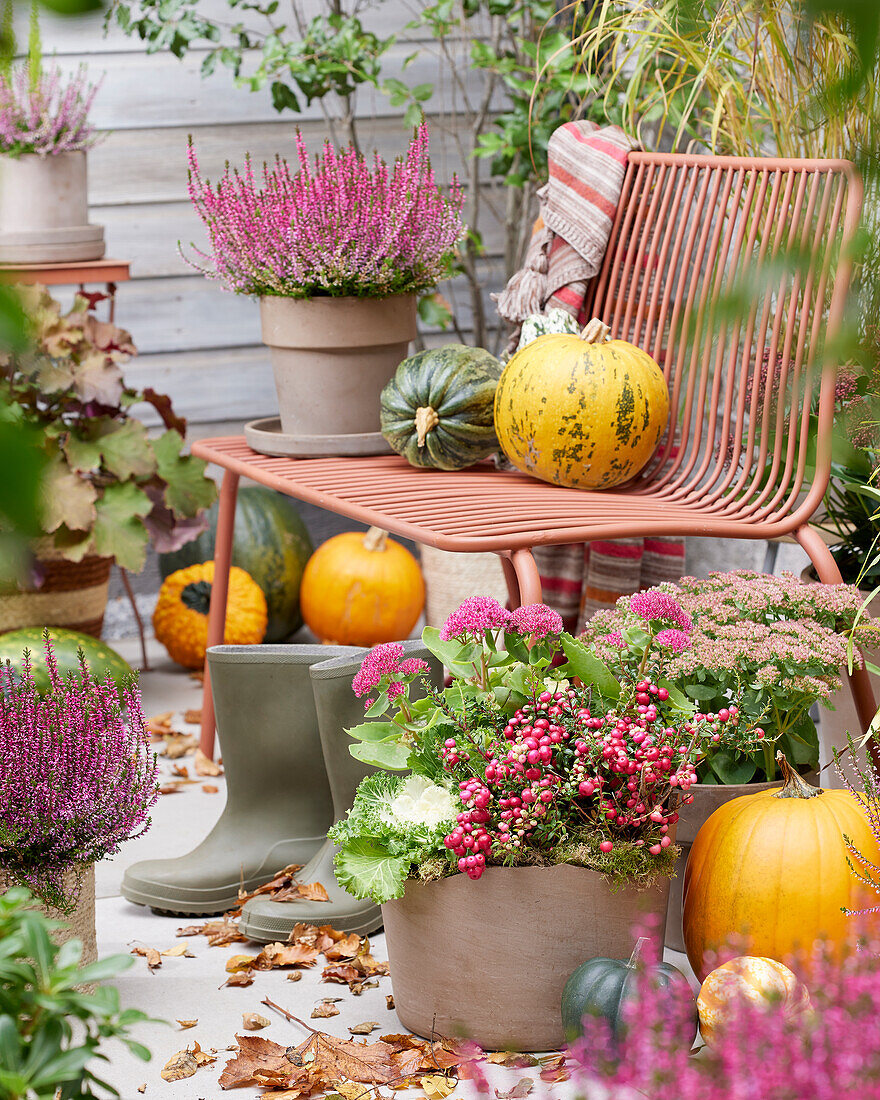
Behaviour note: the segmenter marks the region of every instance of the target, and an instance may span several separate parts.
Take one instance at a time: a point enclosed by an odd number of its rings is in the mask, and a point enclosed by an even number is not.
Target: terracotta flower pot
[[[38,906],[50,919],[64,922],[66,926],[50,933],[56,944],[60,945],[74,938],[82,941],[83,949],[80,966],[97,961],[95,906],[95,878],[94,865],[89,865],[83,873],[77,906],[72,913],[66,914],[46,903]],[[65,891],[75,890],[77,874],[73,869],[64,874]],[[5,893],[11,886],[4,873],[0,870],[0,894]]]
[[[87,163],[85,150],[50,155],[26,154],[18,157],[0,157],[0,263],[40,263],[86,261],[102,258],[105,248],[103,227],[88,224]]]
[[[416,295],[402,295],[381,299],[319,297],[305,300],[265,296],[260,302],[263,340],[270,348],[286,454],[325,454],[380,453],[389,449],[380,432],[379,404],[381,391],[409,350],[409,342],[416,337]]]
[[[35,548],[37,569],[43,579],[39,587],[23,588],[6,584],[0,591],[0,632],[33,626],[56,626],[100,637],[107,604],[112,558],[88,556],[78,563],[65,560],[52,547],[49,539],[39,541]]]
[[[477,882],[461,874],[427,884],[408,882],[404,898],[382,905],[395,1007],[403,1026],[426,1038],[433,1034],[468,1037],[487,1050],[541,1051],[557,1049],[564,1041],[560,1001],[565,983],[576,967],[593,956],[629,957],[634,946],[633,926],[647,917],[658,918],[662,936],[670,880],[659,879],[648,889],[623,888],[614,893],[601,873],[563,864],[555,867],[489,868]]]

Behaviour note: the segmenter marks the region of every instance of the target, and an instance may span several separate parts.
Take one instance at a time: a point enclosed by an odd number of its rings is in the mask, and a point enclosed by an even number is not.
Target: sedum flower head
[[[674,597],[668,593],[655,588],[642,592],[636,593],[629,598],[629,609],[643,619],[650,622],[663,622],[676,626],[681,630],[689,633],[693,628],[693,621]]]
[[[508,628],[520,634],[530,636],[540,640],[550,634],[558,635],[563,632],[564,627],[562,618],[559,613],[542,603],[518,607],[511,613]]]
[[[467,635],[481,637],[486,630],[494,630],[507,627],[511,621],[511,613],[504,608],[493,597],[475,596],[464,601],[447,619],[440,631],[441,640],[449,640]]]

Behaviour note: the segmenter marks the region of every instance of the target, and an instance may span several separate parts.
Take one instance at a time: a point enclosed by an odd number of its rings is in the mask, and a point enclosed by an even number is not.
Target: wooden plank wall
[[[130,382],[170,393],[179,412],[190,420],[194,435],[208,435],[219,422],[236,424],[274,411],[275,400],[267,354],[260,342],[256,302],[230,294],[192,270],[180,255],[177,242],[204,244],[204,233],[187,200],[185,151],[188,134],[194,136],[204,174],[216,178],[227,160],[237,164],[248,150],[257,161],[291,151],[294,129],[299,124],[311,148],[317,149],[328,131],[316,103],[298,116],[274,112],[267,91],[254,93],[234,87],[226,70],[204,80],[199,76],[200,55],[195,51],[182,62],[167,53],[147,55],[144,44],[114,28],[105,37],[100,14],[68,21],[45,13],[42,17],[44,52],[68,71],[86,63],[93,80],[104,74],[92,118],[107,135],[89,154],[91,221],[105,225],[108,255],[132,260],[132,282],[119,286],[117,318],[132,333],[141,355],[126,368]],[[456,90],[427,43],[412,38],[393,47],[386,64],[388,75],[401,75],[403,58],[417,50],[418,56],[403,75],[411,84],[433,80],[440,89],[428,108],[434,165],[444,181],[462,167],[454,138]],[[409,136],[400,114],[384,97],[366,94],[360,103],[359,126],[363,145],[391,158],[404,149]],[[362,20],[386,35],[390,28],[402,28],[414,10],[408,0],[384,0],[367,8]],[[486,297],[502,283],[503,226],[495,219],[483,229],[491,251],[484,267]],[[460,287],[443,288],[458,304],[467,330],[469,313]],[[503,209],[503,190],[486,184],[486,195]],[[202,11],[228,11],[224,0],[204,0]],[[428,332],[429,342],[456,338]],[[26,27],[21,26],[19,42],[27,41]],[[320,0],[308,0],[317,11]]]

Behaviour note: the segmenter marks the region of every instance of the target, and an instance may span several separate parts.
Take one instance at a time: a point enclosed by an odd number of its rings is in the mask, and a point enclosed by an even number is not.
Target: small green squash
[[[287,638],[303,624],[298,600],[304,567],[313,551],[313,544],[295,504],[289,497],[262,486],[250,486],[239,489],[234,526],[232,564],[243,569],[262,589],[267,601],[268,621],[264,642],[278,642]],[[214,559],[218,506],[215,502],[208,514],[208,528],[196,539],[186,544],[180,550],[158,556],[162,580],[178,570]]]
[[[420,352],[402,362],[393,377],[382,391],[380,411],[382,434],[394,450],[415,466],[449,470],[463,469],[499,450],[494,425],[494,395],[503,369],[499,360],[483,349],[455,344]]]
[[[79,673],[80,667],[78,652],[82,650],[91,673],[96,680],[104,680],[108,672],[118,687],[134,673],[131,666],[105,642],[93,636],[56,627],[50,627],[49,634],[60,675],[64,678],[69,671]],[[0,662],[10,661],[16,672],[21,673],[23,661],[23,652],[26,648],[30,652],[32,673],[37,690],[43,693],[49,691],[50,683],[45,661],[43,627],[28,627],[0,634]]]
[[[582,1035],[582,1022],[585,1016],[592,1015],[604,1019],[609,1026],[614,1041],[620,1041],[624,1035],[624,1005],[637,999],[640,970],[640,957],[647,938],[639,938],[630,960],[599,958],[590,959],[575,970],[566,983],[562,999],[562,1022],[567,1041],[572,1042]],[[693,1030],[682,1037],[682,1041],[692,1045],[697,1035],[698,1020],[695,996],[685,975],[675,967],[662,961],[649,967],[649,977],[658,994],[685,998],[692,1004]]]

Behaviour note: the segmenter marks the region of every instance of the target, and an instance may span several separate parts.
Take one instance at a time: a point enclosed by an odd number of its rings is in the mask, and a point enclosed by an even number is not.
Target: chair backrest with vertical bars
[[[824,350],[840,329],[851,273],[850,245],[860,217],[862,188],[853,166],[844,161],[719,157],[680,154],[632,153],[604,263],[587,292],[586,311],[607,321],[615,338],[627,339],[648,351],[662,365],[670,389],[670,425],[655,456],[632,490],[695,503],[732,519],[775,522],[795,511],[808,517],[817,505],[828,481],[836,367]]]

